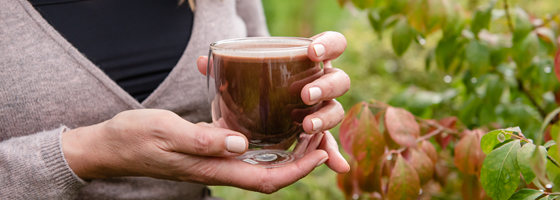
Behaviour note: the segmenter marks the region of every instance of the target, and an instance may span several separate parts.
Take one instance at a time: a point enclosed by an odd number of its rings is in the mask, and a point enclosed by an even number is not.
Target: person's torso
[[[144,100],[160,85],[182,56],[190,38],[194,15],[188,3],[178,4],[178,0],[28,0],[47,22],[80,52],[98,67],[122,88],[139,102]]]
[[[207,121],[211,120],[206,91],[206,77],[199,73],[196,66],[196,58],[207,54],[209,44],[217,40],[247,36],[247,30],[244,23],[236,14],[236,0],[207,0],[197,1],[191,38],[185,51],[175,67],[157,88],[141,104],[120,87],[100,69],[83,55],[41,17],[31,4],[25,0],[0,0],[0,141],[15,137],[32,134],[44,130],[51,130],[63,125],[73,128],[96,124],[109,119],[121,111],[133,109],[154,108],[171,110],[191,122]],[[117,178],[119,179],[96,180],[81,190],[79,198],[88,199],[167,199],[175,197],[190,199],[197,199],[204,191],[205,186],[186,183],[181,183],[145,178]]]

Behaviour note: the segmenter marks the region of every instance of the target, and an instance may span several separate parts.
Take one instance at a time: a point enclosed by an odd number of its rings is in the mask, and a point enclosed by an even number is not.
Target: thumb
[[[207,56],[200,56],[197,60],[197,67],[199,71],[201,74],[206,76],[207,75],[207,71],[208,65],[210,68],[210,74],[213,79],[214,77],[213,64],[213,60],[210,59],[210,61]],[[209,61],[209,64],[208,62]]]
[[[226,129],[193,124],[192,128],[182,130],[192,130],[188,132],[176,135],[170,142],[173,150],[182,153],[201,156],[212,156],[221,157],[238,156],[244,153],[248,147],[248,142],[245,136],[240,133]]]

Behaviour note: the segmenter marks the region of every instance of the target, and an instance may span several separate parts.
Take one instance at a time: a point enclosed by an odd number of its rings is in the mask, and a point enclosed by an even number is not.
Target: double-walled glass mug
[[[307,105],[302,101],[301,92],[305,85],[315,80],[324,74],[321,63],[310,60],[306,51],[313,40],[305,38],[275,37],[257,37],[249,38],[223,40],[211,43],[207,71],[208,94],[212,109],[213,125],[243,133],[249,141],[249,150],[237,158],[247,163],[267,167],[279,167],[295,161],[302,157],[306,151],[317,148],[319,144],[318,138],[304,133],[302,125],[303,119],[320,108],[322,103]]]

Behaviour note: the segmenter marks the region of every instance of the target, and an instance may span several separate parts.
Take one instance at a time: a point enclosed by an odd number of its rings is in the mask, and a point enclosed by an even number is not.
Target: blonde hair
[[[194,12],[195,10],[195,5],[194,0],[188,0],[189,5],[192,11]],[[186,0],[179,0],[178,3],[178,5],[182,5],[185,1]]]

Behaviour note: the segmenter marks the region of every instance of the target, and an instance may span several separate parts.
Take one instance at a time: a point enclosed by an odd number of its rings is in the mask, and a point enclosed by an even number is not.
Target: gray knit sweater
[[[268,35],[261,3],[259,0],[199,0],[195,2],[196,8],[192,35],[189,43],[181,59],[161,85],[142,103],[138,102],[114,82],[67,41],[25,0],[0,0],[0,199],[199,199],[211,199],[207,195],[207,188],[201,185],[139,177],[129,177],[94,180],[90,182],[86,182],[77,177],[68,166],[62,153],[60,138],[61,133],[69,129],[96,124],[109,119],[121,111],[133,109],[154,108],[171,110],[191,122],[207,121],[211,120],[205,89],[205,77],[198,72],[195,61],[199,56],[207,54],[209,44],[217,40],[229,38]]]

